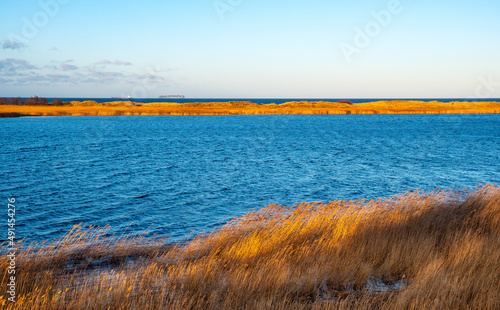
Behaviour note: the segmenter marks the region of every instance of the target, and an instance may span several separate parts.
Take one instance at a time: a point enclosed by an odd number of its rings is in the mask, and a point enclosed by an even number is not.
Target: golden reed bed
[[[135,237],[106,238],[102,234],[106,229],[75,227],[66,237],[55,244],[27,245],[17,253],[18,270],[16,287],[17,303],[9,302],[5,294],[7,283],[6,273],[2,274],[0,304],[3,309],[483,309],[500,309],[500,187],[486,184],[473,190],[415,191],[377,200],[337,201],[326,203],[304,203],[290,207],[272,205],[234,220],[220,229],[181,244],[169,245],[166,240]],[[5,254],[0,259],[0,268],[6,271],[9,262]]]
[[[33,116],[59,116],[72,115],[76,116],[89,115],[95,116],[100,115],[110,116],[119,115],[244,115],[267,114],[425,114],[500,113],[500,102],[458,102],[444,103],[435,101],[431,102],[415,101],[395,101],[382,101],[359,104],[352,104],[336,102],[289,102],[281,104],[257,104],[250,102],[222,102],[200,103],[151,103],[145,104],[119,101],[117,102],[97,103],[93,101],[75,102],[62,106],[32,106],[0,105],[0,117]]]

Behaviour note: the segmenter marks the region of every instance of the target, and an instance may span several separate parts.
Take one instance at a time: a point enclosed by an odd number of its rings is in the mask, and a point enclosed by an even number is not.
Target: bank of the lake
[[[500,279],[500,189],[487,184],[474,190],[417,191],[378,200],[334,201],[327,203],[305,203],[291,207],[270,206],[255,213],[250,213],[236,219],[210,235],[200,236],[185,244],[170,246],[161,239],[147,241],[140,237],[102,238],[102,230],[77,227],[55,245],[42,248],[32,247],[16,252],[16,261],[21,271],[16,276],[16,303],[8,301],[8,295],[0,293],[0,303],[4,309],[275,309],[498,309],[500,305],[498,286]],[[7,270],[10,263],[8,255],[0,255],[0,268]],[[0,277],[0,286],[9,287],[9,277]]]
[[[144,103],[129,101],[100,102],[92,101],[72,101],[60,106],[40,105],[0,105],[0,117],[37,116],[106,116],[129,115],[246,115],[301,114],[434,114],[485,114],[500,113],[500,102],[490,101],[471,102],[465,101],[448,102],[430,101],[415,101],[393,100],[391,101],[378,101],[355,104],[346,102],[308,101],[292,101],[280,104],[259,104],[247,101],[211,102],[178,103],[172,102],[160,102]]]

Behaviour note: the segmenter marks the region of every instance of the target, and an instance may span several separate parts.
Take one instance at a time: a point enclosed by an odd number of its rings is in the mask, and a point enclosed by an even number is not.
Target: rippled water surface
[[[111,225],[112,231],[120,233],[126,228],[132,231],[145,231],[170,236],[176,241],[192,232],[210,231],[236,216],[242,215],[252,208],[258,209],[270,203],[289,204],[300,202],[387,196],[415,188],[432,189],[439,187],[470,187],[483,183],[497,183],[500,179],[500,115],[324,115],[318,116],[268,115],[259,116],[183,116],[64,117],[1,119],[0,193],[6,208],[9,197],[15,197],[18,202],[16,237],[43,240],[60,237],[78,223],[89,225]]]

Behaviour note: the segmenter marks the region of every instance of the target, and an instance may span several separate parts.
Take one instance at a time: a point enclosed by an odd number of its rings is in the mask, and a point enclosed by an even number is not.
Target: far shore
[[[67,102],[62,105],[55,106],[47,105],[0,105],[0,117],[45,116],[110,116],[133,115],[259,115],[302,114],[307,115],[340,114],[496,114],[500,113],[500,102],[470,102],[460,101],[447,103],[435,101],[426,102],[422,101],[414,101],[395,100],[391,101],[380,101],[357,104],[352,104],[344,102],[305,101],[297,102],[288,102],[281,104],[258,104],[246,101],[190,103],[172,103],[168,102],[146,103],[140,103],[129,101],[119,101],[100,103],[93,101],[77,101]]]

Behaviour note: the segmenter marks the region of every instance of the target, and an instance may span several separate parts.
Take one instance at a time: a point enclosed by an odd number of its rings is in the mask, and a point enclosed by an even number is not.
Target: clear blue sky
[[[500,0],[461,1],[432,1],[428,0],[372,1],[293,0],[285,1],[239,0],[150,0],[143,1],[115,0],[25,0],[20,1],[2,1],[0,15],[0,96],[95,97],[127,96],[154,97],[164,94],[183,94],[189,97],[248,98],[323,98],[470,97],[489,79],[488,87],[483,87],[478,94],[500,98]]]

